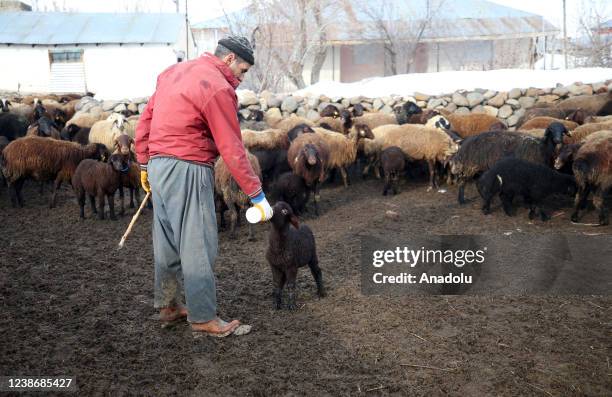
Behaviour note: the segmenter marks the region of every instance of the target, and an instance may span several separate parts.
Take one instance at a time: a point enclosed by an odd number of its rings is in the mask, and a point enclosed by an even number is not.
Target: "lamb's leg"
[[[95,196],[93,195],[89,195],[91,210],[93,214],[97,214],[98,212],[96,208],[95,200]]]
[[[376,179],[381,179],[380,166],[380,158],[377,156],[374,161],[374,165],[373,166],[375,174]]]
[[[248,226],[248,235],[247,240],[250,241],[255,241],[255,237],[253,231],[253,225],[249,223]]]
[[[314,279],[317,286],[317,292],[320,298],[326,297],[326,293],[324,288],[322,276],[322,272],[318,264],[318,259],[316,254],[309,264],[310,269]]]
[[[457,181],[458,189],[458,203],[462,205],[466,203],[464,195],[466,181],[463,177],[459,177]]]
[[[436,165],[435,161],[431,160],[427,160],[429,170],[430,178],[430,186],[427,190],[429,191],[433,189],[436,190],[438,189],[437,176],[436,169]]]
[[[277,310],[280,310],[282,307],[282,292],[283,286],[286,280],[285,275],[281,270],[271,265],[272,274],[273,278],[273,287],[274,285],[273,293],[274,305]]]
[[[129,188],[130,193],[130,197],[129,208],[135,208],[134,201],[135,189],[133,188]]]
[[[85,196],[85,192],[81,190],[77,192],[77,198],[80,209],[80,219],[84,219],[85,218],[84,213],[85,202],[86,202]]]
[[[62,181],[58,175],[54,183],[52,195],[50,203],[50,208],[54,208],[56,204],[56,197],[57,191],[61,186]]]
[[[236,228],[238,215],[234,204],[233,203],[229,203],[225,202],[228,204],[230,215],[230,238],[235,240],[236,236]]]
[[[115,221],[116,220],[118,219],[115,214],[114,207],[114,193],[112,194],[108,194],[107,197],[109,207],[110,215],[110,219]],[[123,212],[123,198],[121,201],[121,209]]]
[[[606,198],[605,190],[600,188],[594,193],[593,205],[594,203],[595,208],[599,210],[599,225],[603,226],[609,224],[609,212],[605,202]]]
[[[105,213],[105,207],[104,209],[105,202],[105,198],[104,194],[100,194],[97,196],[99,209],[98,212],[98,219],[100,220],[104,220],[105,216],[104,211]]]
[[[347,173],[347,172],[344,166],[341,166],[340,169],[341,174],[343,181],[344,186],[347,187],[351,184],[350,183]]]
[[[124,216],[125,213],[124,208],[124,200],[125,198],[124,193],[124,189],[123,187],[119,187],[120,205],[120,215],[123,216]],[[110,202],[113,201],[114,203],[114,193],[112,199],[109,199],[109,208],[110,206]]]
[[[296,299],[297,299],[296,282],[298,268],[294,266],[289,266],[286,270],[286,277],[287,283],[286,281],[287,293],[287,301],[288,299],[287,306],[288,310],[297,310]]]
[[[500,193],[500,197],[503,205],[504,212],[509,216],[514,216],[514,211],[512,206],[513,196],[513,195],[508,194]]]
[[[574,212],[571,216],[572,222],[579,222],[579,210],[585,208],[587,201],[589,191],[588,187],[579,187],[575,200],[575,208]]]
[[[317,181],[316,183],[315,181],[313,187],[314,195],[313,200],[315,212],[316,217],[317,216],[319,216],[319,208],[318,203],[320,199],[320,198]]]
[[[386,196],[390,186],[390,175],[386,172],[384,172],[384,183],[383,196]]]
[[[484,203],[482,207],[482,211],[484,215],[488,215],[491,213],[491,209],[490,208],[493,197],[493,195],[489,195],[491,194],[484,196],[483,199]]]

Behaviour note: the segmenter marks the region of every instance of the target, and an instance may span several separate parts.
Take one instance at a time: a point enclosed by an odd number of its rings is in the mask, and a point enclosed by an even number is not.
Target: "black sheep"
[[[334,104],[330,104],[323,108],[320,112],[320,117],[334,117],[332,118],[340,117],[340,112],[337,106],[333,105]]]
[[[5,136],[10,142],[18,138],[25,136],[29,124],[27,119],[21,116],[15,114],[9,113],[0,113],[0,136]]]
[[[307,186],[303,178],[290,172],[286,172],[279,176],[273,190],[273,196],[276,201],[283,201],[288,203],[292,207],[293,211],[297,216],[303,213],[310,196],[310,190]]]
[[[461,205],[465,203],[464,195],[465,183],[469,180],[488,170],[496,163],[504,157],[513,157],[552,167],[555,155],[563,145],[563,138],[568,132],[564,125],[554,121],[547,127],[543,140],[530,135],[513,132],[501,131],[491,131],[469,137],[463,141],[458,151],[450,161],[452,174],[456,177],[459,186],[458,201]]]
[[[545,221],[551,218],[542,210],[542,201],[548,196],[555,193],[574,195],[577,189],[576,180],[571,176],[560,173],[544,165],[532,163],[524,160],[513,158],[505,158],[497,163],[489,170],[482,175],[477,182],[477,188],[484,202],[482,209],[484,214],[489,214],[491,202],[495,195],[499,194],[505,213],[509,216],[515,215],[511,204],[515,195],[521,195],[530,208],[529,219],[533,219],[536,215],[536,207],[539,208],[541,219]]]
[[[281,201],[273,206],[273,216],[270,221],[272,226],[269,236],[269,242],[266,257],[271,267],[274,286],[273,292],[275,307],[280,310],[282,306],[282,289],[286,285],[288,296],[287,309],[292,310],[297,309],[296,302],[296,280],[298,268],[308,265],[316,283],[319,297],[325,297],[321,268],[319,268],[314,235],[309,227],[305,225],[300,225],[289,204]]]
[[[381,156],[381,167],[385,180],[385,184],[383,192],[383,195],[386,196],[389,189],[392,189],[394,195],[398,193],[399,177],[403,173],[405,166],[405,155],[399,147],[395,146],[391,146],[382,151]]]

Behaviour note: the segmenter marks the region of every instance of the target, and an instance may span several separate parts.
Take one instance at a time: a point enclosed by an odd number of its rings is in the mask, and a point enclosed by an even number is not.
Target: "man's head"
[[[232,71],[234,75],[238,80],[242,81],[245,74],[254,63],[253,49],[249,41],[245,37],[237,36],[230,36],[219,41],[216,49],[214,55],[221,59]]]

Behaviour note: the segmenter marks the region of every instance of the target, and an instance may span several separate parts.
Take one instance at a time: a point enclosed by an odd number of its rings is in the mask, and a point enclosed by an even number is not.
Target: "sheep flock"
[[[395,108],[391,114],[362,109],[345,109],[336,104],[323,109],[317,121],[294,115],[278,118],[266,117],[259,109],[246,116],[238,112],[244,144],[254,169],[258,172],[269,198],[291,202],[293,213],[319,215],[319,203],[325,187],[341,185],[349,196],[355,178],[385,178],[383,189],[371,192],[377,195],[398,194],[402,190],[420,187],[409,176],[416,169],[426,169],[429,179],[427,191],[446,192],[447,185],[457,185],[458,203],[448,200],[460,210],[465,202],[464,189],[474,181],[483,201],[483,222],[489,216],[504,216],[490,207],[495,195],[499,192],[506,214],[512,215],[513,199],[510,193],[538,180],[570,179],[576,191],[532,186],[523,188],[537,193],[537,203],[524,202],[530,208],[537,204],[543,221],[549,219],[541,208],[553,194],[575,194],[574,212],[568,221],[578,222],[585,210],[590,193],[598,213],[598,225],[609,224],[609,199],[612,176],[612,120],[609,116],[611,97],[609,93],[604,95],[566,99],[554,104],[536,106],[510,131],[502,120],[486,114],[456,115],[443,110],[422,109],[413,102],[407,102]],[[140,190],[134,152],[134,132],[139,114],[105,112],[87,113],[75,110],[79,97],[49,95],[38,98],[3,98],[0,116],[0,136],[3,191],[7,193],[14,207],[25,206],[21,187],[28,180],[54,183],[50,206],[55,206],[57,188],[64,182],[73,185],[76,197],[75,216],[84,217],[85,194],[90,196],[92,208],[100,219],[104,218],[103,196],[108,197],[112,219],[116,219],[111,201],[116,192],[120,193],[123,214],[123,188],[127,187],[137,198]],[[220,158],[217,168],[216,201],[222,227],[224,211],[230,209],[232,236],[240,223],[241,211],[248,207],[248,200],[238,195],[239,189]],[[97,197],[103,204],[97,208],[93,201]],[[515,159],[520,166],[514,166],[507,159]]]

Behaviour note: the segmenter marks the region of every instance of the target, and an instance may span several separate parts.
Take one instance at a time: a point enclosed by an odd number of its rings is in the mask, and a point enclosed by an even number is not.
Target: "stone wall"
[[[590,84],[577,83],[565,86],[559,84],[553,88],[515,88],[509,91],[499,91],[480,89],[469,91],[462,90],[447,94],[439,95],[430,95],[423,93],[418,93],[408,96],[390,96],[378,98],[355,97],[349,98],[318,96],[301,96],[274,94],[264,91],[258,95],[251,91],[245,90],[239,92],[240,111],[246,112],[250,109],[258,109],[276,116],[281,115],[285,117],[294,113],[300,116],[316,121],[319,117],[318,112],[328,105],[333,104],[341,109],[360,103],[368,110],[388,113],[392,113],[394,106],[400,105],[408,101],[413,101],[422,108],[435,109],[445,109],[457,114],[484,113],[497,117],[507,123],[509,127],[514,127],[526,110],[539,103],[554,103],[572,96],[583,95],[590,95],[612,91],[612,79],[608,81]]]
[[[285,117],[294,114],[316,121],[319,117],[319,113],[326,105],[333,104],[341,109],[360,103],[366,110],[393,113],[393,107],[411,100],[422,108],[435,109],[444,109],[458,114],[479,113],[486,113],[505,121],[509,127],[514,127],[526,110],[539,103],[554,103],[572,96],[590,95],[612,91],[612,79],[605,82],[589,84],[576,83],[568,86],[558,85],[554,88],[515,88],[507,92],[482,89],[470,91],[461,90],[453,93],[440,95],[429,95],[421,92],[408,96],[389,96],[378,98],[354,97],[350,98],[319,96],[307,96],[303,97],[289,94],[276,94],[265,91],[258,95],[249,90],[240,90],[238,96],[241,112],[248,113],[249,109],[261,110],[277,117],[281,116]],[[141,113],[148,100],[147,97],[114,101],[97,101],[90,97],[84,97],[77,106],[77,110],[84,112],[121,111],[127,108],[133,112]]]

